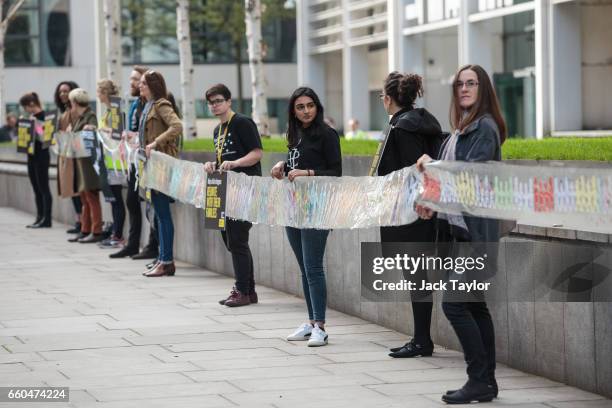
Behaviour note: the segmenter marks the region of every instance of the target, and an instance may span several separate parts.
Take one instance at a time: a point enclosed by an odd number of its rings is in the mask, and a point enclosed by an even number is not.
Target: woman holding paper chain
[[[383,176],[403,168],[411,166],[424,154],[437,155],[443,136],[440,124],[435,117],[424,108],[415,108],[416,99],[423,95],[422,78],[416,74],[402,74],[398,72],[392,72],[386,78],[381,96],[382,102],[386,111],[391,117],[389,124],[390,128],[378,167],[377,175]],[[408,358],[420,356],[431,356],[434,348],[430,333],[433,305],[430,292],[422,291],[411,291],[414,328],[414,337],[402,347],[391,348],[390,356],[396,358]],[[435,241],[435,219],[430,220],[418,220],[408,225],[380,227],[381,242],[415,242],[422,243]],[[416,275],[406,278],[416,282],[421,288],[421,281],[428,279],[426,274],[419,270]],[[395,251],[384,256],[395,257]]]
[[[450,113],[453,132],[450,138],[443,144],[438,159],[443,160],[480,161],[501,160],[501,147],[506,137],[506,126],[502,116],[496,94],[486,70],[477,65],[468,65],[461,68],[454,77]],[[468,380],[464,386],[457,390],[448,391],[442,398],[447,403],[469,403],[473,401],[485,402],[497,397],[498,389],[495,377],[495,342],[493,322],[485,302],[450,302],[445,298],[442,305],[443,310],[455,331],[462,346],[467,364]],[[478,243],[499,241],[498,221],[467,216],[457,216],[446,214],[438,214],[441,230],[454,242],[471,242]],[[429,219],[434,215],[431,210],[423,206],[417,206],[418,215],[424,219]],[[431,156],[425,155],[417,161],[417,169],[425,172],[426,164],[432,161]]]
[[[59,196],[63,198],[71,198],[75,212],[76,220],[74,227],[66,231],[67,233],[76,234],[80,232],[81,226],[80,221],[81,217],[82,205],[79,195],[75,192],[74,183],[74,160],[68,159],[59,156],[57,165],[58,173],[57,179],[58,191]],[[60,116],[58,122],[58,129],[55,131],[65,131],[70,123],[70,102],[68,96],[71,91],[79,87],[78,84],[72,81],[62,81],[57,86],[54,95],[54,100]]]
[[[168,93],[163,76],[158,71],[149,70],[142,77],[140,85],[140,94],[146,101],[140,120],[139,131],[140,145],[145,147],[146,154],[149,158],[152,150],[157,150],[174,157],[178,157],[178,144],[182,130],[182,124],[171,103],[168,99]],[[150,195],[158,225],[158,234],[160,247],[158,260],[151,268],[146,270],[143,275],[149,277],[171,276],[175,274],[175,266],[173,260],[173,249],[174,229],[170,207],[170,198],[164,194],[153,190]]]
[[[126,182],[126,177],[122,169],[126,170],[127,165],[121,162],[121,158],[114,158],[110,152],[104,151],[104,161],[107,172],[107,180],[113,199],[111,203],[113,221],[112,232],[111,236],[100,243],[101,247],[112,248],[116,248],[122,245],[125,241],[123,238],[123,232],[126,214],[125,205],[122,193],[123,186]],[[110,102],[110,97],[119,96],[119,91],[116,85],[112,80],[106,79],[101,79],[97,84],[97,96],[101,104],[106,107],[106,111],[104,115],[101,119],[98,126],[101,132],[105,132],[109,139],[113,120]]]
[[[35,196],[37,215],[35,222],[27,226],[27,228],[47,228],[51,227],[52,221],[51,217],[52,205],[52,198],[49,185],[49,172],[50,157],[48,148],[44,148],[38,137],[38,130],[35,130],[35,140],[33,144],[33,151],[27,155],[27,164],[28,174]],[[44,122],[45,118],[45,113],[42,108],[38,95],[34,92],[29,92],[21,97],[20,104],[26,112],[30,115],[30,119],[36,120],[40,123]],[[39,129],[39,126],[34,127]]]
[[[88,157],[75,159],[75,182],[83,205],[81,219],[81,229],[80,234],[68,240],[71,242],[90,243],[101,241],[104,237],[102,229],[103,225],[99,195],[100,185],[99,177],[94,168],[93,159]],[[84,89],[76,88],[69,93],[69,98],[71,106],[70,113],[70,123],[67,129],[68,132],[95,131],[97,124],[97,119],[95,114],[89,106],[89,95]]]
[[[294,92],[289,102],[287,140],[289,149],[287,161],[278,162],[271,170],[271,175],[280,180],[286,175],[291,182],[300,177],[327,176],[341,177],[342,173],[341,153],[338,133],[324,123],[324,109],[316,93],[311,88],[301,87]],[[301,229],[286,227],[287,237],[298,262],[301,271],[303,288],[309,316],[309,322],[303,324],[293,333],[286,338],[290,341],[308,341],[308,346],[322,346],[327,344],[329,335],[325,332],[326,292],[326,283],[323,259],[329,230]]]

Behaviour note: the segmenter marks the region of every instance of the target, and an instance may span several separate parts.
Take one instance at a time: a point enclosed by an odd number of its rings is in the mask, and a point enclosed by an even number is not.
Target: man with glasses
[[[204,163],[204,168],[208,174],[218,171],[230,171],[241,172],[251,176],[261,176],[261,166],[260,162],[263,152],[260,136],[255,124],[249,117],[234,112],[231,108],[232,103],[230,90],[224,84],[217,84],[206,91],[205,96],[210,110],[221,122],[214,130],[214,139],[216,155],[216,161]],[[249,246],[249,234],[252,224],[245,221],[234,220],[227,218],[225,230],[221,232],[226,248],[231,252],[236,282],[228,298],[221,300],[220,304],[230,307],[243,306],[259,302],[255,290],[253,258]]]

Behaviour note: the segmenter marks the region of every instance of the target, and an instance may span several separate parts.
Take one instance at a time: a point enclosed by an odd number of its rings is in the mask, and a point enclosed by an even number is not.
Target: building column
[[[403,0],[387,0],[387,9],[388,21],[387,25],[388,43],[388,72],[397,71],[403,72],[405,69],[403,63],[405,51],[404,46],[404,37],[402,32],[403,26],[403,17],[404,13],[403,6]]]
[[[503,67],[498,67],[501,57],[495,54],[503,49],[503,43],[501,37],[494,34],[504,29],[501,26],[501,20],[483,21],[472,23],[469,22],[469,15],[478,12],[478,0],[465,0],[461,3],[460,14],[460,21],[458,33],[459,45],[459,65],[474,64],[482,66],[491,76],[496,69],[500,69]]]
[[[310,35],[310,23],[309,25],[310,14],[308,0],[297,0],[296,18],[297,28],[297,58],[298,86],[308,86],[314,89],[320,98],[323,105],[325,106],[326,102],[325,60],[323,55],[311,55],[309,33]]]
[[[550,0],[535,0],[535,17],[534,21],[535,27],[535,76],[536,98],[536,138],[541,139],[550,134],[551,128],[550,119],[551,115],[550,102],[551,98],[550,95],[551,89],[550,85],[551,75],[550,65],[551,61],[551,27],[550,22],[552,5]]]
[[[95,53],[95,70],[94,87],[98,80],[107,77],[107,68],[106,64],[107,56],[105,40],[105,35],[104,16],[102,0],[95,0],[94,5],[94,23],[95,41],[94,45]],[[102,117],[102,104],[98,102],[96,105],[96,113],[98,118]],[[95,92],[94,95],[90,95],[90,99],[95,100]]]
[[[370,125],[369,99],[368,78],[368,46],[362,46],[352,47],[347,45],[343,50],[342,58],[343,72],[343,82],[344,128],[348,129],[348,123],[351,118],[355,118],[359,120],[362,129],[369,129]]]
[[[582,119],[582,63],[581,24],[580,5],[578,1],[552,5],[551,26],[551,34],[552,52],[550,66],[551,73],[549,84],[551,88],[551,116],[550,131],[568,131],[581,130],[583,126]]]

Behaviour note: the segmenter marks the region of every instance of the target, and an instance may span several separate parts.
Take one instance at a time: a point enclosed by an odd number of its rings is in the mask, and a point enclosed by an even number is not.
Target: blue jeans
[[[173,249],[174,229],[172,217],[170,210],[170,198],[164,194],[151,190],[151,199],[155,212],[155,216],[158,226],[159,252],[159,261],[165,263],[169,263],[173,261]]]
[[[309,319],[320,322],[325,322],[326,302],[326,281],[323,263],[324,254],[329,230],[301,229],[286,227],[287,236],[290,244],[299,264],[302,275],[302,282],[304,294],[308,310]]]

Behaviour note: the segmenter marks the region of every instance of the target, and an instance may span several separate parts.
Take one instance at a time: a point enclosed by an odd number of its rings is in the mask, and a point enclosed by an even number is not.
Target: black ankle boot
[[[488,384],[471,380],[467,380],[469,381],[460,389],[452,393],[443,395],[442,400],[448,404],[468,404],[474,402],[491,402],[495,396],[495,392],[492,386]]]

